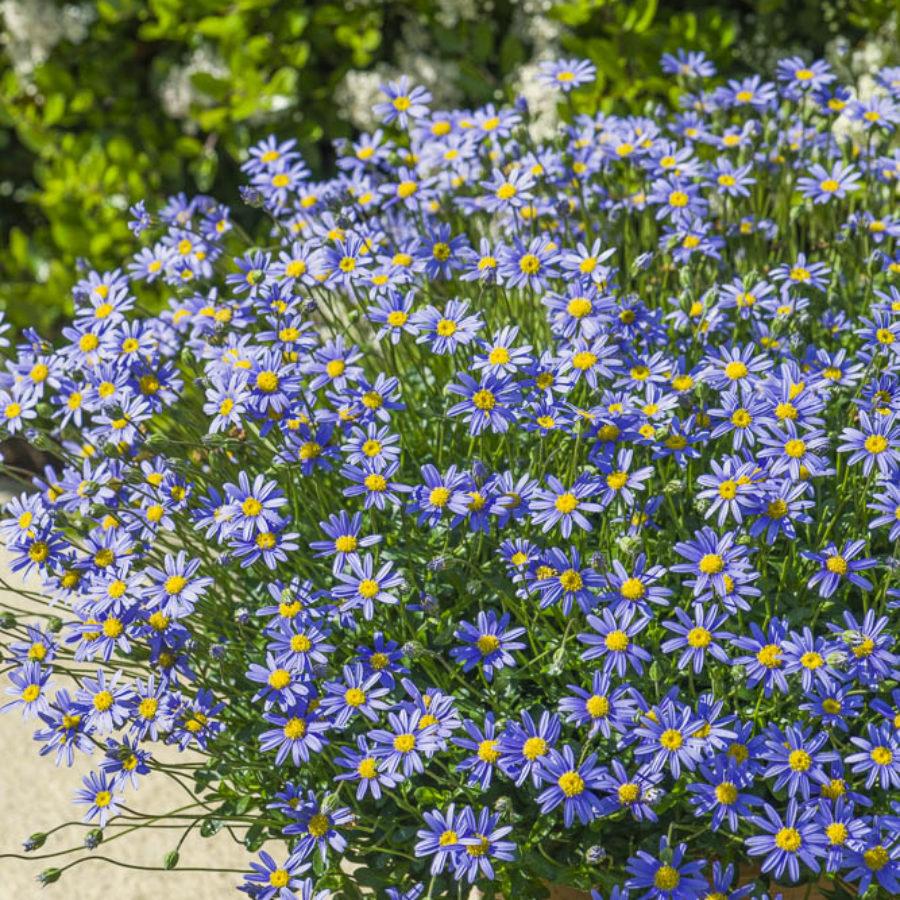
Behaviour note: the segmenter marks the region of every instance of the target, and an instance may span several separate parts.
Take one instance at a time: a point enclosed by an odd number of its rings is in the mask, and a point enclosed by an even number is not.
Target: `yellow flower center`
[[[290,647],[293,652],[304,653],[309,651],[312,647],[312,642],[308,636],[304,634],[294,634],[290,640]]]
[[[367,490],[374,492],[384,492],[387,486],[387,482],[384,476],[378,473],[370,473],[364,480],[364,485]]]
[[[723,805],[732,805],[737,799],[738,795],[738,791],[735,785],[730,782],[721,782],[715,789],[715,794],[717,802]]]
[[[274,869],[269,876],[269,885],[278,889],[289,886],[290,879],[290,875],[288,871],[284,869]]]
[[[116,638],[120,636],[123,630],[123,625],[121,621],[114,617],[108,617],[103,624],[103,634],[107,637],[112,638]]]
[[[845,785],[843,779],[832,779],[826,784],[822,785],[821,789],[822,795],[829,799],[837,799],[845,793]]]
[[[737,492],[737,482],[730,480],[726,480],[719,485],[718,491],[721,498],[728,500],[734,499]]]
[[[484,411],[490,411],[496,406],[496,400],[494,394],[489,390],[485,389],[481,389],[474,394],[472,398],[473,404],[477,409]]]
[[[283,733],[286,738],[290,740],[297,740],[303,737],[306,733],[306,723],[302,718],[294,717],[287,721],[283,728]]]
[[[654,876],[654,886],[660,890],[673,890],[678,887],[681,879],[680,875],[676,869],[668,865],[662,865],[656,872]]]
[[[346,368],[346,364],[344,360],[340,359],[329,360],[325,367],[327,375],[331,378],[336,378],[342,375]]]
[[[573,355],[572,359],[572,363],[575,368],[582,371],[589,369],[596,364],[598,358],[595,354],[589,351],[581,351]]]
[[[319,813],[311,817],[308,826],[308,831],[310,835],[316,838],[320,838],[328,833],[330,826],[328,818],[325,814]]]
[[[527,760],[532,761],[544,756],[548,751],[548,746],[545,740],[538,736],[534,736],[527,739],[523,744],[522,753]]]
[[[335,548],[337,552],[344,553],[352,553],[357,549],[358,543],[357,538],[353,535],[340,535],[335,541]]]
[[[567,306],[567,313],[574,318],[580,319],[592,312],[592,304],[586,297],[578,297],[570,300]]]
[[[93,705],[96,710],[100,712],[106,711],[111,708],[114,702],[113,696],[109,691],[103,690],[93,696]]]
[[[731,361],[725,367],[724,372],[727,378],[731,380],[738,380],[747,376],[749,371],[746,365],[741,361]]]
[[[570,592],[575,592],[580,591],[583,585],[583,580],[580,574],[572,568],[562,573],[559,577],[559,582],[565,591]]]
[[[495,634],[483,634],[476,640],[476,645],[483,656],[485,656],[497,650],[500,646],[500,640]]]
[[[803,654],[800,659],[801,665],[810,670],[814,670],[824,665],[824,659],[820,654],[814,651],[810,651]]]
[[[39,685],[35,684],[28,684],[21,694],[21,698],[27,703],[33,702],[41,695],[41,689]]]
[[[801,847],[802,843],[802,839],[800,833],[794,827],[784,827],[777,832],[774,839],[777,847],[782,850],[793,853],[798,851]]]
[[[757,654],[757,660],[763,666],[770,669],[780,667],[782,650],[780,646],[773,644],[769,644],[762,647]]]
[[[578,772],[571,770],[562,774],[558,779],[558,785],[566,797],[574,797],[579,795],[584,792],[585,786],[584,781]]]
[[[478,747],[477,754],[478,758],[483,761],[489,763],[494,763],[499,759],[500,755],[498,748],[498,741],[488,739],[480,742]]]
[[[359,582],[358,590],[359,594],[365,599],[372,599],[377,596],[380,590],[378,582],[372,579],[364,579]]]
[[[519,267],[522,273],[528,275],[533,275],[538,273],[541,267],[540,259],[535,254],[524,254],[519,262]]]
[[[724,570],[724,560],[719,554],[706,554],[699,560],[698,567],[701,572],[708,575],[718,574]]]
[[[349,688],[344,695],[344,699],[348,706],[357,708],[364,704],[366,700],[366,695],[360,688]]]
[[[879,871],[887,865],[890,860],[890,856],[888,852],[881,844],[868,850],[863,853],[864,862],[869,869],[873,871]]]
[[[882,746],[875,746],[870,753],[870,757],[875,764],[881,766],[885,766],[890,765],[893,761],[893,753],[888,747]]]
[[[164,584],[164,589],[168,595],[176,595],[180,593],[187,584],[187,579],[179,575],[172,575],[167,578]]]
[[[883,453],[888,448],[888,440],[883,435],[877,434],[872,434],[867,437],[864,443],[865,450],[871,454],[876,455]]]
[[[272,371],[263,371],[257,374],[255,382],[257,389],[265,393],[272,393],[279,387],[279,380],[277,374]]]
[[[660,743],[665,749],[672,750],[680,749],[683,744],[683,736],[680,731],[673,729],[667,729],[660,735]]]
[[[687,637],[688,644],[692,647],[697,648],[703,648],[708,647],[712,639],[711,633],[705,628],[697,626],[693,628],[688,632]]]
[[[608,697],[596,694],[589,697],[585,702],[585,709],[592,718],[603,718],[607,716],[609,712],[610,706]]]
[[[282,669],[276,669],[269,674],[268,679],[269,686],[276,690],[282,690],[290,684],[292,679],[289,671]]]
[[[401,753],[409,753],[416,747],[416,736],[410,733],[405,733],[396,736],[393,741],[393,746],[395,750]]]
[[[613,630],[606,635],[604,643],[607,649],[612,652],[624,652],[629,647],[629,637],[624,631],[618,630]]]

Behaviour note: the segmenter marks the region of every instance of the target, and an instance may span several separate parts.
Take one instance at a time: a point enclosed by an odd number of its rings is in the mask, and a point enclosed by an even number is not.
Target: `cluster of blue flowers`
[[[207,197],[173,197],[158,212],[135,206],[131,227],[142,246],[121,270],[86,273],[75,289],[75,316],[56,347],[25,330],[0,379],[4,431],[36,440],[55,460],[6,510],[0,529],[19,573],[54,607],[39,623],[3,615],[11,708],[35,719],[40,752],[71,766],[77,752],[104,754],[75,797],[98,828],[114,828],[127,791],[169,764],[159,746],[195,750],[197,787],[219,820],[245,829],[248,847],[281,842],[283,863],[263,849],[239,889],[258,900],[359,896],[362,885],[394,899],[460,895],[460,884],[493,882],[508,896],[539,897],[551,881],[597,888],[613,899],[763,898],[780,883],[819,880],[846,891],[900,894],[900,694],[893,628],[900,515],[900,222],[892,212],[899,178],[900,69],[883,69],[871,98],[857,98],[822,61],[782,60],[773,82],[757,76],[722,83],[701,53],[663,57],[663,70],[685,86],[678,112],[626,117],[585,112],[595,71],[587,61],[556,60],[542,71],[569,116],[552,140],[534,139],[526,105],[436,112],[427,91],[401,78],[375,107],[385,127],[336,146],[338,175],[316,182],[291,140],[268,139],[250,152],[244,201],[267,216],[268,237],[253,245],[228,209]]]

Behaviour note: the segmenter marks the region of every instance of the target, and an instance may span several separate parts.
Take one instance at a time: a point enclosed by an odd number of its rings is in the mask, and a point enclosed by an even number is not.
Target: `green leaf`
[[[216,100],[223,101],[229,94],[231,90],[231,85],[229,81],[225,79],[219,78],[207,72],[195,72],[190,76],[191,84],[200,92]]]
[[[44,106],[43,115],[43,121],[45,126],[49,126],[54,124],[61,119],[65,112],[66,104],[66,99],[64,94],[60,93],[55,93],[48,97]]]

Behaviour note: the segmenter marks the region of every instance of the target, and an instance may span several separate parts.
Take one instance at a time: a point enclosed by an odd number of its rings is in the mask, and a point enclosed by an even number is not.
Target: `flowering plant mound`
[[[543,897],[552,882],[597,889],[605,898],[760,898],[777,883],[830,881],[835,896],[900,892],[900,694],[890,615],[897,605],[893,557],[900,532],[900,301],[895,202],[900,155],[892,146],[900,71],[885,70],[871,99],[855,99],[823,62],[782,61],[773,83],[757,76],[720,85],[702,54],[678,54],[662,66],[685,84],[681,111],[636,117],[576,114],[571,92],[594,78],[590,64],[565,60],[546,65],[547,90],[559,90],[571,116],[549,140],[534,137],[525,107],[433,112],[427,92],[404,79],[383,88],[382,129],[337,147],[337,176],[314,183],[291,141],[268,140],[250,152],[245,200],[270,215],[270,240],[257,247],[210,197],[174,197],[156,213],[136,206],[132,228],[145,245],[120,270],[87,273],[76,288],[76,317],[57,348],[26,331],[5,369],[0,400],[6,430],[49,447],[58,461],[8,505],[2,528],[15,570],[36,579],[50,608],[40,625],[6,613],[9,707],[34,720],[40,752],[63,766],[90,752],[98,764],[78,792],[93,848],[144,819],[134,808],[164,771],[197,797],[174,821],[210,834],[226,826],[257,856],[239,888],[252,897],[467,897],[469,883],[510,897]],[[161,867],[177,867],[179,840]]]

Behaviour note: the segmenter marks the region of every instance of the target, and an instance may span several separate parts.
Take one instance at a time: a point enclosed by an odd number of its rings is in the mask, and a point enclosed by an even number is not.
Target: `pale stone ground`
[[[22,841],[29,835],[81,817],[80,808],[72,804],[72,796],[91,767],[91,757],[77,756],[74,768],[55,768],[54,757],[38,757],[38,744],[33,741],[34,720],[24,721],[18,713],[0,714],[0,854],[22,853]],[[0,859],[0,900],[136,900],[160,900],[161,895],[172,900],[214,900],[238,895],[233,888],[241,881],[240,874],[136,871],[112,866],[101,861],[86,862],[65,873],[59,881],[41,890],[35,879],[48,866],[60,866],[82,854],[74,854],[50,860]],[[136,865],[160,866],[181,835],[180,830],[143,829],[96,849],[95,854],[107,855]],[[246,869],[250,854],[223,831],[209,839],[202,838],[195,828],[180,849],[180,865]],[[177,808],[191,801],[175,783],[157,772],[147,778],[139,791],[126,789],[126,806],[152,815]],[[78,826],[53,835],[36,855],[52,853],[82,844],[87,829]],[[0,574],[7,583],[21,584],[21,580],[9,572],[6,551],[0,548]],[[5,601],[21,608],[28,602],[4,589],[0,593]],[[6,679],[0,676],[0,706],[5,700]]]

